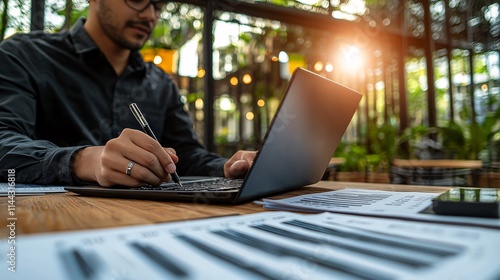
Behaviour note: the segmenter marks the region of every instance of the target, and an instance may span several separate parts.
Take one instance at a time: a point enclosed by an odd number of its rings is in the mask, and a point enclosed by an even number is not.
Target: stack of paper
[[[266,208],[276,210],[296,211],[307,212],[329,212],[355,214],[373,216],[397,218],[430,222],[478,226],[500,229],[500,219],[488,218],[480,218],[437,215],[433,213],[431,207],[432,199],[440,194],[432,193],[402,192],[356,189],[346,189],[341,190],[298,196],[279,200],[263,199],[263,201],[256,201],[256,203],[261,204]]]
[[[9,186],[8,183],[0,183],[0,196],[6,196],[14,194],[15,196],[22,195],[43,195],[47,193],[61,193],[66,192],[63,186],[40,185],[24,184],[16,184],[12,186]]]
[[[280,279],[474,279],[498,279],[500,275],[500,231],[473,227],[463,227],[330,213],[312,215],[281,212],[267,212],[250,215],[193,221],[45,235],[21,236],[16,240],[13,272],[8,270],[9,262],[7,240],[0,240],[1,248],[0,262],[4,267],[0,272],[0,279],[32,279],[41,277],[54,280],[63,279]]]

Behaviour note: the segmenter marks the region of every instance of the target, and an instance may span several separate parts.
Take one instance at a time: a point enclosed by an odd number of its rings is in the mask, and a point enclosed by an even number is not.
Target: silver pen
[[[135,117],[143,129],[145,133],[154,139],[158,142],[159,142],[148,123],[144,116],[138,107],[136,103],[133,103],[129,105],[129,107]],[[182,185],[179,177],[177,173],[177,172],[174,171],[171,175],[174,182],[178,184],[182,187]]]

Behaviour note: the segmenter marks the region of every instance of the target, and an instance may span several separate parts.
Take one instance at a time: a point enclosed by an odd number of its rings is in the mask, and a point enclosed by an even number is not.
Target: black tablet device
[[[434,198],[432,203],[433,211],[437,214],[449,215],[466,216],[483,217],[500,218],[500,189],[492,188],[462,188],[454,188]]]

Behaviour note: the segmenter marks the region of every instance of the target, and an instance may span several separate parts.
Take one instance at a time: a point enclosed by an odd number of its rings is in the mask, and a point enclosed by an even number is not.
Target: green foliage
[[[397,152],[398,157],[409,159],[414,159],[416,155],[416,149],[421,142],[437,131],[436,128],[430,128],[426,126],[422,125],[419,125],[411,127],[405,129],[402,134],[399,138],[397,143],[398,148],[403,145],[407,146],[408,150],[408,154],[406,151],[399,149]]]
[[[443,145],[443,148],[448,158],[466,158],[466,150],[463,148],[466,147],[466,143],[467,141],[463,130],[461,126],[456,123],[452,121],[446,126],[440,128],[440,133],[441,141]]]
[[[374,120],[370,120],[368,126],[368,136],[370,140],[370,150],[372,154],[368,156],[369,167],[372,169],[380,169],[389,170],[390,164],[395,155],[397,151],[398,143],[398,135],[399,129],[389,121],[384,122],[384,123],[378,127]]]
[[[185,19],[187,20],[179,24],[178,28],[174,28],[170,22],[165,20],[160,21],[157,25],[148,41],[145,46],[146,48],[148,47],[169,49],[173,49],[175,50],[179,49],[189,40],[196,34],[196,30],[194,29],[192,20]]]
[[[461,125],[451,121],[446,127],[439,128],[439,134],[443,147],[449,158],[462,159],[471,159],[476,160],[480,159],[485,160],[482,156],[490,157],[492,152],[488,148],[498,140],[494,138],[500,133],[500,106],[496,111],[488,113],[482,122],[471,122]]]
[[[249,33],[240,33],[238,37],[239,39],[240,40],[248,44],[249,43],[254,39],[252,35]]]
[[[29,30],[30,14],[30,6],[26,0],[2,0],[0,3],[2,3],[0,6],[0,14],[1,18],[0,23],[0,41],[2,41],[8,28],[13,29],[17,31],[25,31]],[[13,14],[17,14],[16,16],[12,16]]]
[[[465,157],[475,160],[479,159],[480,152],[486,149],[488,140],[486,136],[487,131],[484,131],[482,124],[474,122],[469,125],[469,140],[467,152],[469,153]]]
[[[366,171],[367,165],[367,151],[366,147],[360,145],[352,144],[347,144],[349,145],[338,146],[336,156],[345,158],[345,162],[340,166],[340,171],[357,171],[362,172]]]
[[[198,98],[202,98],[204,97],[204,93],[202,92],[194,92],[192,93],[188,93],[186,96],[186,102],[189,103],[194,103]]]
[[[374,172],[385,171],[389,170],[385,164],[383,166],[382,163],[388,162],[382,157],[385,155],[381,154],[370,154],[366,155],[366,170],[369,172]]]
[[[474,73],[476,74],[481,73],[488,73],[486,62],[486,59],[483,53],[479,55],[474,55],[473,64]]]
[[[481,159],[481,153],[487,153],[489,158],[491,158],[491,153],[495,152],[488,149],[490,145],[496,145],[497,140],[494,137],[500,133],[500,106],[498,106],[497,110],[493,112],[488,113],[484,119],[481,123],[472,123],[469,128],[470,129],[469,136],[469,143],[468,150],[470,159]]]

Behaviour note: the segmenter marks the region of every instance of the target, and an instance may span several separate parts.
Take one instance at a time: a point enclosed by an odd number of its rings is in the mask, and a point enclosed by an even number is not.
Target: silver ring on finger
[[[125,172],[126,175],[130,176],[131,174],[132,167],[134,166],[135,162],[131,160],[128,164]]]

